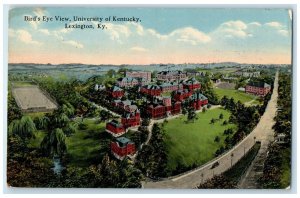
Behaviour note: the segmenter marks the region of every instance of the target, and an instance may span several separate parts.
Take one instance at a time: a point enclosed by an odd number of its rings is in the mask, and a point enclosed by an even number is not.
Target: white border
[[[297,116],[296,109],[299,110],[297,106],[296,98],[298,98],[297,89],[299,81],[297,81],[297,76],[299,75],[297,67],[297,47],[299,42],[296,38],[296,36],[298,21],[297,8],[299,8],[299,4],[297,0],[277,0],[276,2],[273,0],[253,0],[243,4],[238,0],[227,0],[226,3],[221,0],[210,0],[196,5],[194,0],[174,1],[169,2],[166,0],[149,0],[141,2],[137,0],[127,0],[125,5],[123,0],[103,0],[99,6],[103,6],[112,7],[112,4],[118,4],[118,6],[127,7],[166,7],[215,7],[293,7],[294,21],[293,27],[294,31],[293,44],[293,115],[293,143],[292,152],[293,156],[292,173],[292,188],[294,193],[296,193],[297,187],[296,178],[299,178],[299,171],[297,171],[296,166],[297,157],[299,154],[295,142],[299,142],[299,135],[297,140],[295,136],[297,129],[297,122],[299,118]],[[195,193],[201,193],[206,195],[223,194],[222,197],[240,197],[240,193],[244,197],[252,197],[251,193],[260,194],[263,196],[271,196],[264,193],[271,193],[273,197],[279,197],[284,192],[281,190],[209,190],[146,190],[135,189],[133,190],[125,189],[56,189],[10,189],[14,191],[7,191],[5,180],[0,179],[1,192],[3,193],[2,189],[3,187],[6,193],[24,193],[28,195],[20,195],[23,197],[41,197],[37,194],[29,195],[29,193],[58,193],[63,194],[68,193],[77,194],[71,196],[78,197],[82,197],[81,194],[88,193],[115,193],[119,194],[138,193],[151,193],[150,195],[134,195],[137,196],[153,196],[152,193],[162,193],[165,194],[174,193],[178,194],[187,193],[191,196]],[[7,13],[8,7],[4,7],[4,4],[18,4],[24,6],[31,6],[35,3],[51,5],[57,5],[63,2],[59,0],[48,0],[35,2],[34,0],[27,0],[26,4],[21,0],[4,0],[2,3],[1,15],[4,16],[0,23],[3,28],[1,32],[1,40],[4,46],[1,49],[1,54],[4,63],[0,70],[3,75],[3,83],[0,84],[3,91],[1,91],[1,108],[3,113],[0,118],[3,120],[3,125],[2,129],[3,135],[0,139],[0,152],[1,159],[4,159],[0,164],[0,178],[5,178],[5,165],[4,152],[6,149],[6,126],[7,108],[6,103],[7,97],[7,54],[8,50],[7,31]],[[63,3],[67,5],[77,6],[89,4],[92,6],[96,6],[94,0],[78,0],[74,1],[68,0]],[[17,196],[16,194],[14,195],[2,194],[6,197]],[[41,196],[51,197],[54,195],[44,195]],[[296,197],[296,194],[290,194],[291,197]],[[91,196],[99,196],[94,194],[88,194]],[[173,6],[169,3],[174,3]],[[232,196],[231,193],[235,193]],[[61,197],[66,195],[60,195]]]

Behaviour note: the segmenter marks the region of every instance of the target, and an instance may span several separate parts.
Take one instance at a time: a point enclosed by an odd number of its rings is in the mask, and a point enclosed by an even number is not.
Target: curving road
[[[273,93],[264,113],[259,122],[253,131],[244,139],[240,143],[234,147],[229,151],[196,169],[187,172],[183,174],[168,178],[166,178],[161,181],[148,181],[142,182],[142,187],[145,188],[194,188],[206,180],[211,178],[215,175],[221,174],[227,170],[246,154],[246,152],[254,145],[255,141],[261,141],[263,149],[273,138],[273,132],[272,127],[274,123],[273,117],[275,117],[277,108],[278,86],[278,71],[275,77]],[[217,162],[220,165],[212,169],[212,165]]]

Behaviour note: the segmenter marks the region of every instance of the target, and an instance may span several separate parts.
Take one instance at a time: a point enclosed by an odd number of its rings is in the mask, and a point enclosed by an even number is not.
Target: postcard
[[[87,188],[202,189],[289,189],[291,185],[292,99],[292,59],[293,11],[286,8],[248,8],[166,7],[78,6],[41,6],[13,6],[9,9],[8,24],[8,66],[6,183],[8,187]]]

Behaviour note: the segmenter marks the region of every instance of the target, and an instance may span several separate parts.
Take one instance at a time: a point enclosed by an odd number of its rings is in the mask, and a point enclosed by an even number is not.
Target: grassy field
[[[180,163],[186,166],[190,166],[194,164],[201,165],[205,163],[214,158],[215,151],[222,145],[224,144],[225,135],[223,135],[223,130],[230,128],[235,128],[236,126],[232,124],[229,124],[225,126],[222,125],[223,121],[229,119],[230,113],[223,109],[219,108],[217,109],[209,110],[204,113],[198,113],[198,119],[193,123],[186,123],[186,116],[182,116],[178,118],[167,121],[169,122],[163,125],[167,135],[167,142],[166,140],[168,151],[168,167],[171,171],[175,169],[178,164]],[[218,119],[221,112],[224,116],[224,118],[214,124],[210,124],[210,120],[213,118]],[[215,142],[214,140],[216,136],[220,136],[220,142]]]
[[[83,130],[79,130],[74,134],[67,138],[68,155],[70,160],[70,165],[81,166],[88,166],[92,163],[100,163],[102,157],[107,151],[111,137],[108,133],[105,132],[105,123],[98,124],[96,120],[89,119],[85,119],[84,122],[87,126],[87,129]]]
[[[100,163],[104,154],[108,151],[111,138],[113,137],[109,134],[104,131],[105,127],[105,123],[98,124],[96,120],[89,119],[85,119],[83,122],[87,125],[87,129],[83,130],[78,129],[76,133],[71,135],[72,136],[67,137],[66,141],[68,153],[68,158],[70,161],[69,165],[80,166],[78,167],[88,166],[93,163]],[[36,148],[40,147],[40,144],[45,136],[47,132],[39,130],[35,132],[35,138],[32,138],[29,143],[29,147]]]
[[[47,113],[45,112],[34,112],[30,113],[25,113],[25,115],[29,116],[33,119],[37,117],[41,117],[45,115]]]
[[[34,133],[35,137],[35,138],[30,139],[29,144],[28,143],[29,148],[39,148],[42,141],[46,134],[46,132],[42,130],[39,130]]]
[[[243,92],[232,89],[226,89],[216,88],[214,89],[216,93],[220,100],[225,95],[229,98],[233,97],[235,101],[236,101],[240,100],[243,104],[244,103],[254,100],[251,104],[259,104],[259,101],[255,98],[257,97]]]

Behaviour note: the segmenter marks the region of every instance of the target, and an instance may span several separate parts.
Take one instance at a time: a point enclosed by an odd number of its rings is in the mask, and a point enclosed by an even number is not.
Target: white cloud
[[[289,31],[285,28],[287,27],[278,22],[274,21],[273,22],[265,23],[266,26],[271,28],[275,30],[276,30],[279,35],[287,37],[289,35]]]
[[[48,35],[53,35],[55,37],[59,40],[64,40],[65,33],[66,34],[67,34],[73,31],[73,29],[71,28],[65,29],[67,28],[62,28],[58,30],[54,30],[48,33],[51,33]]]
[[[104,31],[109,35],[111,40],[117,41],[121,43],[122,43],[122,38],[128,38],[131,33],[131,32],[128,26],[126,25],[121,25],[109,23],[105,23],[104,26],[105,24],[107,28],[108,29]]]
[[[265,25],[270,27],[277,28],[282,28],[283,27],[281,23],[275,21],[271,22],[265,23]]]
[[[74,30],[71,28],[63,28],[61,29],[57,32],[65,34],[68,33],[72,32]]]
[[[40,22],[36,20],[37,21],[29,21],[29,23],[32,27],[33,29],[37,30],[38,26]],[[29,16],[31,18],[33,17],[30,15],[26,15]]]
[[[283,36],[288,36],[289,34],[290,33],[286,30],[279,30],[278,33]]]
[[[131,24],[135,29],[138,35],[142,36],[142,34],[143,36],[145,32],[143,26],[139,24],[135,23],[131,23]]]
[[[77,48],[83,48],[84,46],[80,43],[76,41],[72,40],[67,40],[69,41],[63,41],[63,43],[73,46]]]
[[[144,52],[148,51],[148,50],[142,47],[136,46],[131,48],[130,49],[130,50],[140,52]]]
[[[225,29],[228,28],[234,29],[241,30],[247,29],[247,25],[243,22],[239,20],[235,21],[229,21],[221,24],[221,27]]]
[[[153,29],[147,29],[146,33],[147,31],[147,35],[148,34],[154,37],[155,38],[162,40],[167,40],[168,39],[168,35],[162,35],[157,32]]]
[[[60,32],[61,31],[52,31],[51,34],[52,35],[58,39],[59,40],[63,40],[64,39]]]
[[[239,20],[235,21],[230,21],[222,23],[212,34],[215,36],[221,37],[232,38],[236,37],[241,38],[245,38],[250,34],[246,32],[246,31],[248,27],[245,23]]]
[[[41,8],[35,8],[33,11],[34,16],[40,17],[41,18],[45,15],[45,11]],[[39,25],[40,25],[41,21],[37,20],[33,21],[29,21],[29,23],[32,27],[33,29],[37,30]],[[26,15],[29,16],[30,18],[34,17],[31,15]]]
[[[38,41],[36,41],[32,39],[32,35],[27,31],[22,29],[17,30],[9,29],[9,36],[11,37],[15,37],[20,41],[26,44],[39,45],[43,44],[42,43]]]
[[[168,37],[175,38],[176,41],[189,43],[193,45],[196,45],[202,43],[207,43],[211,41],[211,37],[202,32],[194,28],[190,27],[185,27],[187,28],[178,29],[172,32],[168,35]]]
[[[35,8],[33,12],[35,15],[41,17],[45,15],[45,12],[43,8]]]
[[[50,33],[48,29],[39,29],[39,33],[40,32],[46,35],[50,35]]]
[[[252,22],[247,25],[249,26],[254,26],[258,27],[262,26],[261,23],[257,22]]]
[[[153,40],[165,41],[178,42],[182,42],[193,45],[198,45],[198,44],[210,42],[211,38],[206,34],[192,27],[188,27],[177,29],[168,34],[159,34],[156,30],[152,29],[147,29],[142,26],[143,25],[131,23],[126,23],[122,25],[118,25],[109,23],[104,24],[108,27],[105,31],[109,36],[111,40],[118,41],[116,42],[122,43],[127,40],[131,38],[145,38],[145,40]]]

